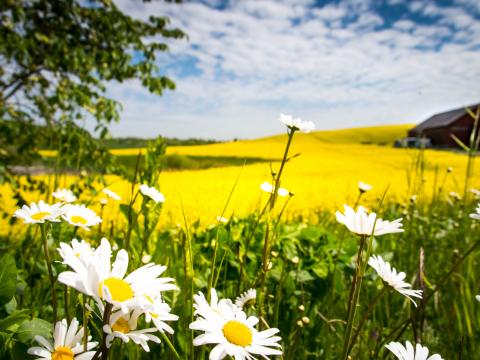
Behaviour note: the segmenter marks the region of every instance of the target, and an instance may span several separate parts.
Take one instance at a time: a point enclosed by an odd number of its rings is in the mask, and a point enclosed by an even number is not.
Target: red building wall
[[[420,134],[420,137],[426,137],[430,139],[433,146],[440,147],[458,147],[457,143],[453,139],[451,136],[452,133],[464,143],[467,144],[469,143],[470,135],[473,130],[474,120],[468,113],[463,116],[450,125],[446,127],[442,127],[426,129]]]

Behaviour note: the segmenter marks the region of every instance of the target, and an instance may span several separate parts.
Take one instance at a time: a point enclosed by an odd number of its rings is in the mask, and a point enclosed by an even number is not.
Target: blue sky
[[[123,104],[122,120],[111,128],[113,135],[151,137],[156,135],[226,139],[259,137],[284,131],[276,119],[281,111],[314,122],[319,130],[386,124],[416,123],[436,112],[480,101],[480,0],[414,1],[386,0],[381,1],[359,0],[333,1],[297,0],[217,0],[185,1],[181,5],[155,1],[145,3],[128,0],[116,0],[119,7],[133,16],[146,19],[150,14],[170,16],[171,24],[184,30],[189,35],[189,40],[169,41],[170,52],[157,59],[160,69],[177,83],[177,89],[160,97],[150,95],[135,81],[111,85],[108,93]]]

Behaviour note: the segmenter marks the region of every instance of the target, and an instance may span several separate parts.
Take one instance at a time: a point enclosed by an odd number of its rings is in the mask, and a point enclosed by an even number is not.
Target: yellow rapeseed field
[[[413,175],[412,167],[418,157],[419,149],[398,149],[391,146],[394,139],[404,135],[409,126],[402,125],[331,131],[321,131],[308,134],[295,134],[290,154],[301,154],[287,163],[281,185],[295,194],[288,205],[286,217],[299,216],[314,222],[317,210],[321,209],[334,211],[341,208],[344,203],[353,203],[358,193],[357,181],[363,181],[373,185],[374,189],[365,195],[365,204],[373,207],[386,188],[390,185],[386,200],[405,203],[413,193],[408,184]],[[239,181],[228,206],[225,216],[244,216],[261,206],[268,196],[260,190],[260,183],[270,180],[270,167],[268,161],[241,167],[236,166],[213,168],[202,170],[168,171],[161,174],[160,184],[156,185],[166,197],[161,221],[162,225],[183,223],[180,198],[189,222],[199,221],[204,225],[214,223],[222,211],[237,177]],[[214,144],[210,145],[170,147],[166,152],[170,154],[214,156],[260,157],[279,160],[272,163],[272,168],[277,170],[286,145],[286,134],[262,139]],[[430,197],[434,187],[435,170],[438,166],[439,182],[445,180],[445,197],[449,191],[462,192],[467,159],[465,155],[449,151],[425,150],[425,157],[427,164],[424,176],[424,191],[417,198]],[[126,202],[130,195],[130,183],[110,175],[109,188],[118,193]],[[113,150],[116,155],[133,155],[138,153],[138,149]],[[472,186],[479,187],[478,175],[477,171]],[[448,167],[454,168],[452,172],[446,176]],[[73,179],[67,179],[65,186]]]

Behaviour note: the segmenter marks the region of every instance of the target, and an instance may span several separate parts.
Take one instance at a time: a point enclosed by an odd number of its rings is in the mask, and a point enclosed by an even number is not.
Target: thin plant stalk
[[[270,238],[270,215],[275,205],[277,197],[280,184],[281,178],[285,165],[288,160],[288,154],[292,141],[295,132],[295,128],[290,128],[288,134],[288,138],[286,146],[278,174],[276,175],[276,179],[270,199],[270,211],[267,212],[267,216],[265,233],[262,263],[260,282],[259,294],[258,296],[259,300],[258,313],[260,318],[263,318],[264,294],[265,286],[268,269],[269,260]]]
[[[103,332],[102,342],[98,350],[97,350],[91,360],[95,360],[99,358],[99,357],[101,353],[101,360],[106,360],[108,359],[108,355],[109,349],[107,345],[107,334],[103,331],[103,326],[108,325],[110,321],[111,312],[112,312],[113,305],[107,302],[105,306],[103,317],[102,326],[102,334]]]
[[[46,232],[45,223],[40,224],[42,238],[43,242],[45,258],[47,266],[49,277],[51,288],[52,297],[53,315],[53,323],[55,324],[57,321],[57,301],[55,287],[55,282],[50,258],[49,254],[47,238]]]

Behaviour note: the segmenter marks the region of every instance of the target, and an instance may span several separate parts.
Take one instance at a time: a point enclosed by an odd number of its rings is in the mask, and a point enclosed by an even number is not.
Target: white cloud
[[[410,10],[438,20],[427,24],[419,24],[405,17],[390,26],[385,26],[386,20],[373,11],[371,2],[350,0],[317,8],[309,1],[233,1],[226,10],[218,10],[203,4],[187,2],[178,5],[155,2],[144,4],[123,0],[118,2],[120,7],[134,16],[144,18],[152,14],[171,16],[173,26],[178,26],[188,33],[190,41],[170,42],[171,53],[160,58],[159,62],[177,84],[177,90],[162,98],[149,95],[135,82],[125,84],[127,90],[114,86],[110,93],[123,102],[125,109],[122,122],[113,128],[114,134],[147,136],[159,133],[171,136],[197,136],[223,138],[260,136],[275,133],[283,129],[274,121],[281,110],[316,122],[318,128],[333,128],[363,125],[420,121],[433,112],[478,101],[480,83],[471,80],[480,76],[480,53],[479,49],[480,27],[474,17],[458,7],[441,7],[413,1],[409,6]],[[180,62],[193,58],[201,74],[186,76]]]

